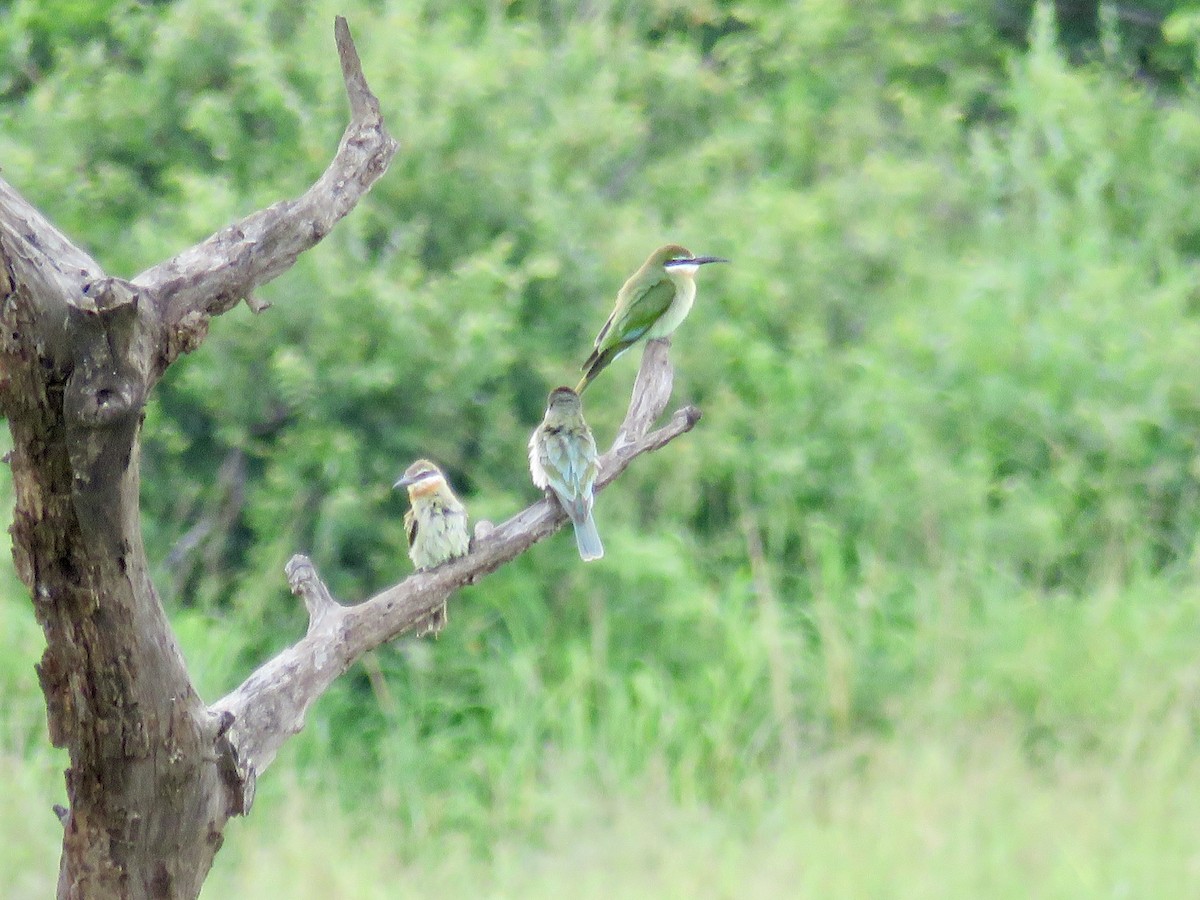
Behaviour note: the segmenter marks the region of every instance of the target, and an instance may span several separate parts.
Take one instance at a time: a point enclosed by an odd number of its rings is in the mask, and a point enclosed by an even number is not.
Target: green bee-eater
[[[700,266],[729,260],[711,256],[695,256],[683,246],[668,244],[654,251],[645,262],[625,283],[618,294],[614,310],[596,338],[591,354],[582,366],[584,374],[575,391],[582,393],[593,379],[618,356],[639,340],[665,337],[671,334],[687,316],[695,299],[696,287],[694,276]]]
[[[568,387],[559,387],[551,392],[543,421],[534,431],[529,442],[529,461],[533,482],[539,489],[552,491],[573,524],[578,551],[584,561],[602,558],[604,551],[593,517],[594,485],[598,472],[596,445],[591,431],[584,420],[580,396]]]
[[[468,517],[464,506],[453,493],[441,471],[429,460],[419,459],[407,468],[402,478],[395,483],[394,488],[406,487],[411,505],[404,518],[411,560],[418,570],[427,570],[467,553],[469,548]],[[429,617],[427,631],[439,632],[446,622],[446,609],[444,605]]]

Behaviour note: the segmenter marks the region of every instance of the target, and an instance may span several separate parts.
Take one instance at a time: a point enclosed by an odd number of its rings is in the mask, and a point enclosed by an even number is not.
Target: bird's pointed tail
[[[625,348],[610,348],[602,352],[594,351],[582,367],[584,371],[583,375],[575,390],[576,394],[581,394],[597,375],[607,367]]]
[[[583,561],[589,561],[602,558],[604,554],[603,546],[594,521],[594,517],[589,513],[586,518],[580,521],[573,522],[575,538],[580,556]]]

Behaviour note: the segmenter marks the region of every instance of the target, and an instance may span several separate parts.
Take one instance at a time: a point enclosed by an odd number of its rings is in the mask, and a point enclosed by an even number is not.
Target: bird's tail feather
[[[582,394],[602,367],[595,367],[594,363],[593,366],[585,369],[584,373],[577,385],[575,389],[576,394]]]
[[[576,542],[581,559],[585,561],[589,561],[602,558],[604,554],[603,546],[594,521],[594,517],[589,513],[586,518],[573,522]]]
[[[583,366],[584,372],[583,376],[575,389],[577,394],[581,394],[596,376],[608,366],[626,347],[610,348],[601,353],[593,352]]]
[[[588,357],[580,367],[581,371],[587,371],[595,362],[599,356],[599,352],[598,348],[593,348]]]

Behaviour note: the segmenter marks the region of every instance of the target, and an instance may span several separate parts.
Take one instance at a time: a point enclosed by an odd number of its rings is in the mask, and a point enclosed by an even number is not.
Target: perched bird
[[[551,392],[543,421],[534,431],[529,442],[529,463],[533,482],[539,489],[552,491],[573,524],[578,551],[584,561],[602,558],[604,551],[593,517],[594,485],[598,472],[596,445],[591,431],[583,418],[581,399],[570,387],[558,387]]]
[[[407,487],[411,508],[406,512],[404,520],[409,546],[409,555],[417,570],[426,570],[466,554],[469,548],[468,518],[466,509],[453,493],[441,471],[429,460],[419,459],[407,468],[402,478],[395,483],[394,488]],[[424,633],[440,631],[448,619],[444,605],[429,617]]]
[[[671,334],[687,316],[695,299],[696,287],[694,277],[700,266],[729,260],[711,256],[695,256],[683,246],[668,244],[654,251],[645,262],[625,283],[618,294],[614,310],[596,338],[592,352],[581,368],[585,372],[575,390],[581,394],[591,381],[618,356],[639,340],[665,337]]]

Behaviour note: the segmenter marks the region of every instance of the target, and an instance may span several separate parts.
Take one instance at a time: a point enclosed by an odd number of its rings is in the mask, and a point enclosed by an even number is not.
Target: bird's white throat
[[[700,267],[698,264],[690,263],[675,263],[665,267],[668,273],[672,275],[677,273],[693,277]]]

